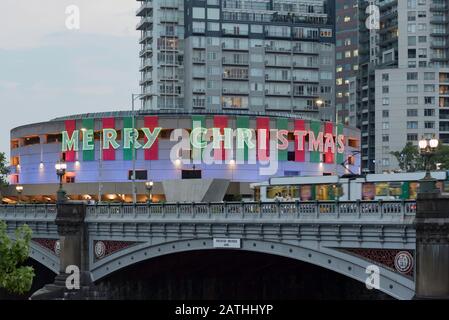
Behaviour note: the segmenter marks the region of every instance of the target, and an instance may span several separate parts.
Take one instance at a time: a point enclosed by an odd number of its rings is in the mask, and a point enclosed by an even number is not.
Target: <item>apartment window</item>
[[[433,72],[425,72],[424,75],[424,80],[435,80],[435,73]]]
[[[221,24],[217,23],[208,22],[207,25],[207,30],[210,31],[220,31],[220,25]]]
[[[389,110],[382,110],[382,117],[384,118],[388,118],[389,116]]]
[[[409,59],[413,59],[416,58],[416,49],[408,49],[408,57]]]
[[[219,20],[220,18],[220,9],[214,8],[207,8],[207,19],[212,20]]]
[[[425,121],[424,124],[425,129],[434,129],[435,127],[435,122],[433,121]]]
[[[422,68],[427,66],[427,61],[419,61],[419,67],[421,67]]]
[[[407,75],[407,80],[418,80],[418,73],[416,72],[408,72]]]
[[[388,98],[383,98],[382,101],[382,105],[386,106],[390,104],[390,99]]]
[[[427,49],[425,48],[422,48],[418,49],[418,58],[427,58]]]
[[[408,26],[407,31],[410,33],[415,33],[416,31],[416,24],[414,23],[408,23]]]
[[[418,103],[419,98],[417,97],[407,97],[407,104],[410,105],[417,105]]]
[[[435,109],[424,109],[424,116],[429,117],[435,116]]]
[[[382,76],[382,81],[389,81],[389,74],[387,73],[383,73]]]
[[[197,7],[193,7],[193,12],[192,10],[193,18],[196,19],[205,19],[205,8]]]
[[[416,121],[407,121],[407,129],[418,129],[418,122]]]
[[[408,36],[408,45],[411,46],[415,46],[416,44],[416,36]]]
[[[416,61],[409,61],[408,63],[408,67],[411,68],[416,68]]]
[[[345,58],[350,58],[351,56],[351,51],[345,51]]]
[[[382,165],[385,166],[389,166],[390,164],[390,159],[386,158],[382,159]]]
[[[418,18],[426,18],[427,14],[426,16],[426,11],[418,11]]]
[[[425,36],[418,36],[418,42],[421,43],[426,43],[427,41],[427,37]]]
[[[435,101],[435,98],[433,97],[424,97],[424,104],[427,105],[434,105]]]
[[[385,134],[383,135],[382,136],[382,142],[389,142],[389,135]]]
[[[407,85],[407,92],[418,92],[418,85]]]
[[[435,86],[433,85],[428,84],[424,85],[424,92],[435,92]]]
[[[407,109],[407,117],[417,117],[418,115],[418,110],[416,109]]]
[[[414,133],[410,134],[407,134],[407,141],[411,141],[410,142],[414,141],[418,141],[418,134]]]
[[[388,94],[389,92],[389,86],[383,86],[382,89],[382,93],[384,94]]]
[[[389,129],[390,125],[389,127],[389,122],[383,122],[382,125],[382,129],[386,130]]]

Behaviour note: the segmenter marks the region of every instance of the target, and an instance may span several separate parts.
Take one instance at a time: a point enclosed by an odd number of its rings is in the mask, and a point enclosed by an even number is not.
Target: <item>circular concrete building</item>
[[[214,201],[250,199],[254,196],[249,184],[267,180],[271,177],[294,176],[321,176],[360,172],[360,133],[358,129],[291,115],[270,113],[225,112],[219,113],[142,111],[136,112],[125,111],[117,112],[84,114],[65,117],[15,128],[11,132],[11,155],[10,186],[3,190],[3,201],[10,203],[22,200],[29,202],[53,202],[59,185],[55,164],[62,160],[67,166],[62,179],[64,188],[71,200],[120,201],[129,202],[133,200],[133,184],[137,200],[144,203],[151,196],[154,201]],[[151,191],[145,184],[150,181],[154,182]],[[23,191],[17,192],[16,185],[23,187]]]

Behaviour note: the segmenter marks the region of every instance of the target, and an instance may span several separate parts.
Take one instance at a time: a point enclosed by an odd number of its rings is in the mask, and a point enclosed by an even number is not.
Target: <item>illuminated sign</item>
[[[212,137],[211,141],[215,149],[220,148],[220,144],[224,142],[224,149],[232,149],[234,136],[236,139],[237,149],[241,148],[245,145],[252,149],[256,148],[256,144],[260,145],[259,149],[268,150],[267,138],[275,136],[278,150],[284,150],[288,149],[288,134],[292,132],[294,136],[298,137],[295,149],[300,151],[340,153],[344,152],[345,148],[344,142],[345,138],[343,134],[337,135],[335,140],[332,133],[326,133],[320,132],[317,134],[310,130],[294,130],[294,131],[271,129],[257,129],[257,130],[242,128],[233,129],[229,128],[222,129],[218,128],[206,129],[208,128],[197,127],[192,130],[188,139],[193,147],[201,149],[207,147],[208,141],[202,138]],[[161,127],[157,127],[152,130],[146,127],[139,129],[144,133],[146,142],[141,144],[138,140],[139,130],[126,127],[123,131],[123,137],[119,140],[117,130],[113,129],[103,129],[101,148],[104,150],[124,148],[125,149],[131,149],[134,140],[135,149],[150,149],[157,140],[162,129]],[[62,132],[62,152],[88,150],[94,150],[94,133],[92,129],[90,130],[84,130],[80,140],[80,130],[74,130],[70,135],[67,130]],[[308,138],[308,146],[305,144],[306,138]],[[220,131],[224,131],[223,135]]]

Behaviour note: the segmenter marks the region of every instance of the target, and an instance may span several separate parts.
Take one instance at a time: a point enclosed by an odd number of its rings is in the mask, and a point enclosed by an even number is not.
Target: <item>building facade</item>
[[[378,42],[379,37],[378,6],[378,0],[336,0],[336,105],[338,121],[361,129],[362,135],[361,151],[362,155],[362,171],[369,172],[374,172],[375,148],[375,89],[374,72],[378,62],[379,47]]]
[[[293,113],[329,121],[335,121],[335,80],[334,76],[335,56],[335,40],[334,27],[335,5],[334,0],[306,0],[302,2],[262,0],[186,0],[150,1],[146,0],[136,14],[142,18],[136,29],[141,30],[141,72],[142,104],[144,110],[161,110],[170,109],[219,111],[224,110],[246,110],[254,112],[280,112]]]
[[[380,65],[376,73],[376,113],[375,146],[376,152],[375,163],[377,172],[389,171],[398,169],[398,163],[391,152],[402,150],[408,141],[416,145],[422,137],[430,138],[435,136],[443,143],[449,143],[449,108],[449,68],[449,44],[448,40],[449,6],[449,0],[409,0],[407,1],[380,1],[381,36],[379,45],[380,49],[379,55]]]
[[[59,184],[54,165],[62,159],[68,166],[62,178],[64,187],[71,199],[83,200],[90,199],[106,201],[132,201],[132,180],[134,169],[138,201],[147,201],[146,181],[154,181],[152,192],[155,201],[164,201],[168,190],[178,190],[185,181],[200,183],[207,181],[226,181],[224,196],[228,200],[235,196],[249,198],[253,196],[250,183],[265,180],[272,176],[320,176],[360,172],[360,158],[358,152],[360,144],[360,133],[357,129],[292,115],[267,113],[262,116],[257,113],[162,111],[143,111],[134,113],[126,111],[69,116],[46,122],[27,125],[11,130],[11,151],[10,186],[2,192],[5,202],[17,201],[18,196],[15,186],[23,186],[22,198],[27,201],[52,202]],[[247,144],[242,153],[236,152],[238,135],[232,135],[232,147],[228,150],[213,145],[208,135],[213,129],[254,130],[252,149]],[[286,148],[263,150],[261,146],[260,130],[287,130],[285,136]],[[187,134],[193,139],[193,128],[205,128],[207,132],[202,135],[201,141],[207,142],[207,146],[201,148],[202,157],[195,156],[193,144],[180,138]],[[138,131],[135,156],[133,159],[131,132],[133,124]],[[278,141],[274,132],[265,131],[271,141]],[[154,141],[149,138],[157,127],[159,131]],[[183,129],[182,136],[176,136],[176,129]]]

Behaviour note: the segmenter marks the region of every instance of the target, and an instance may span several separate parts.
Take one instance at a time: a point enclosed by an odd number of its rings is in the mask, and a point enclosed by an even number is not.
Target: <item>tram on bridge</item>
[[[419,189],[419,180],[424,178],[425,172],[416,172],[414,173],[372,174],[362,175],[327,176],[315,177],[304,177],[300,176],[290,177],[274,177],[264,182],[251,184],[251,187],[254,191],[254,199],[257,201],[316,201],[336,200],[345,201],[368,200],[415,200]],[[443,171],[434,171],[431,176],[437,180],[436,186],[444,193],[449,193],[449,172]]]

